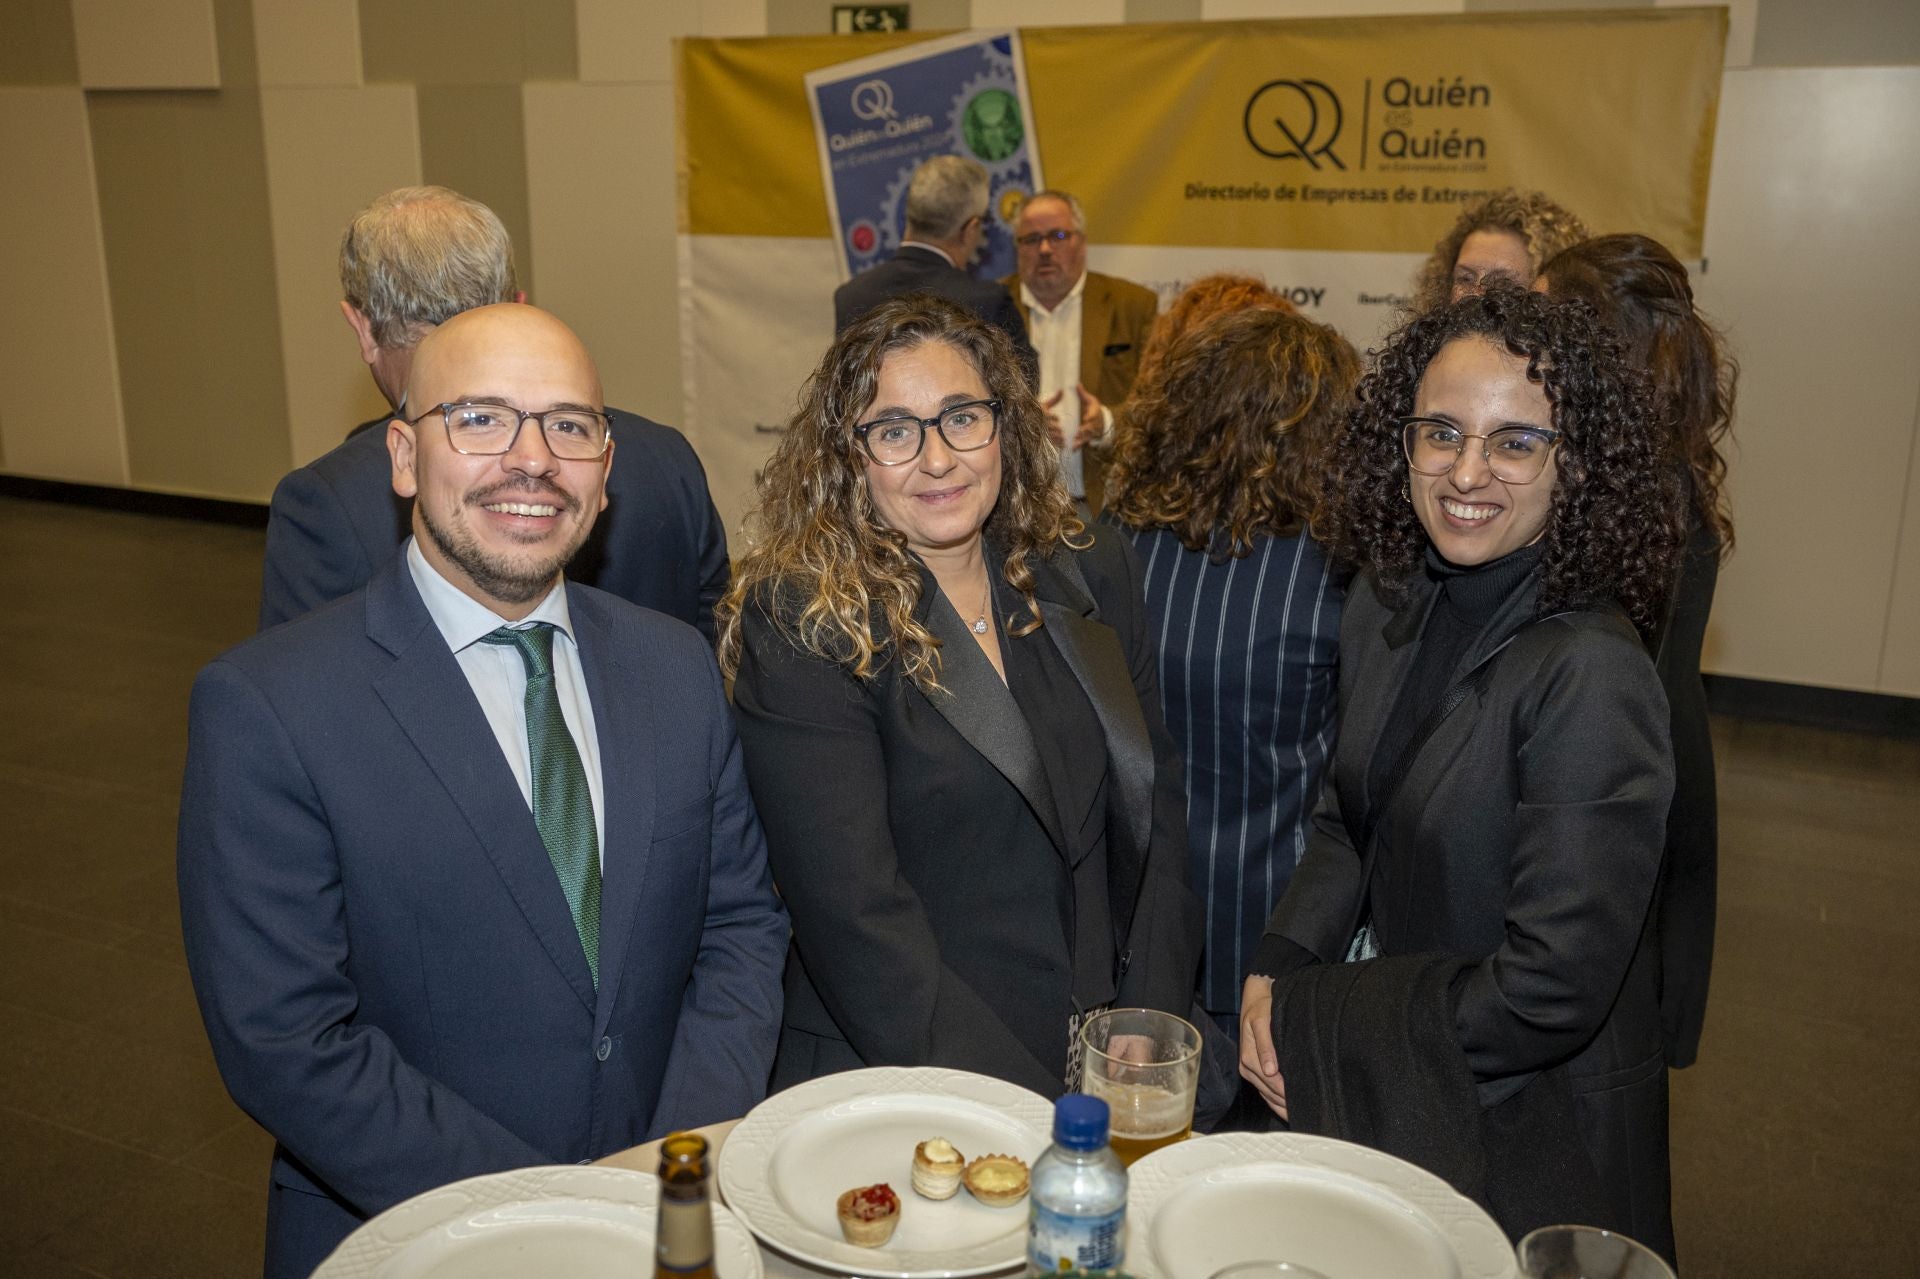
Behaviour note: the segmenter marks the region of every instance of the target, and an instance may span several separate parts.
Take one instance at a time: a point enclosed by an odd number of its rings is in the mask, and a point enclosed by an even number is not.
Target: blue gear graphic
[[[903,203],[913,171],[913,165],[901,169],[887,185],[878,213],[879,246],[874,255],[876,261],[890,256],[898,248],[904,219]]]

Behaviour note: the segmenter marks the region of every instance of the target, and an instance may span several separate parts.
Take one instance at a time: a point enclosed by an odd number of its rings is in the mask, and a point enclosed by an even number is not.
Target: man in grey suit
[[[396,412],[401,408],[416,346],[436,325],[472,307],[525,299],[516,287],[510,240],[504,227],[488,207],[445,187],[404,187],[379,197],[352,219],[341,245],[342,310],[379,390]],[[713,639],[712,608],[728,585],[730,570],[723,524],[712,503],[701,464],[683,435],[669,427],[615,409],[609,410],[613,435],[621,443],[607,478],[608,508],[568,567],[571,577],[694,625]],[[259,614],[262,630],[363,586],[393,556],[409,534],[410,508],[391,491],[386,441],[389,413],[356,427],[343,444],[283,478],[272,498]]]
[[[906,202],[905,235],[895,256],[845,281],[834,293],[836,334],[883,301],[922,291],[961,304],[1006,332],[1031,373],[1038,368],[1025,324],[1012,298],[995,283],[974,278],[966,269],[979,250],[989,205],[989,180],[986,170],[974,160],[946,154],[925,160],[910,178]]]
[[[788,934],[713,653],[692,627],[561,577],[602,510],[613,451],[592,359],[561,322],[529,305],[494,305],[455,315],[421,342],[408,374],[405,415],[384,430],[394,488],[411,502],[411,537],[362,590],[255,637],[207,666],[194,686],[178,842],[180,898],[188,964],[217,1062],[234,1100],[274,1136],[265,1271],[269,1279],[304,1279],[361,1220],[448,1181],[521,1166],[591,1160],[668,1131],[742,1115],[763,1096],[776,1041]]]

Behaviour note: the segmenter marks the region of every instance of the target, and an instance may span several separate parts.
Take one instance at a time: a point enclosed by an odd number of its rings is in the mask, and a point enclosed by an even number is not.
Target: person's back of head
[[[989,181],[985,168],[974,160],[952,155],[931,156],[913,172],[907,192],[905,228],[907,238],[946,245],[960,238],[968,221],[984,215],[988,203]]]
[[[1156,317],[1142,350],[1133,393],[1154,380],[1168,347],[1188,332],[1221,315],[1256,307],[1292,313],[1295,309],[1286,298],[1255,275],[1219,271],[1194,280]]]
[[[1628,234],[1592,238],[1558,253],[1540,272],[1548,294],[1556,298],[1580,298],[1596,309],[1623,342],[1630,362],[1647,373],[1660,421],[1671,434],[1666,447],[1688,466],[1697,510],[1718,536],[1724,552],[1732,547],[1733,533],[1722,490],[1727,467],[1719,446],[1730,430],[1738,365],[1724,352],[1724,340],[1697,310],[1686,267],[1662,244],[1644,235]]]
[[[1257,536],[1290,536],[1303,530],[1316,504],[1321,453],[1347,409],[1362,367],[1355,349],[1333,329],[1300,316],[1290,307],[1256,304],[1218,313],[1181,334],[1167,347],[1153,383],[1128,399],[1108,481],[1107,512],[1130,528],[1170,528],[1189,550],[1207,550],[1216,561],[1248,554]]]
[[[388,350],[411,347],[431,328],[464,311],[517,298],[510,238],[501,221],[487,206],[442,186],[415,186],[389,191],[354,216],[341,239],[340,272],[344,300],[366,320],[362,338]]]

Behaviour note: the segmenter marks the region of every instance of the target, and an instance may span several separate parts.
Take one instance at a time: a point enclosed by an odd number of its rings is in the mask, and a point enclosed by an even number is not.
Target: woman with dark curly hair
[[[1731,427],[1737,370],[1720,336],[1696,308],[1686,269],[1662,244],[1642,235],[1615,235],[1591,239],[1561,253],[1545,266],[1536,287],[1556,298],[1578,297],[1593,306],[1624,341],[1631,363],[1649,374],[1662,446],[1673,472],[1686,475],[1692,499],[1685,555],[1668,609],[1649,642],[1671,710],[1676,776],[1654,923],[1661,957],[1661,1002],[1669,1066],[1687,1067],[1697,1055],[1709,984],[1716,910],[1717,804],[1713,751],[1700,659],[1720,562],[1733,546],[1733,530],[1723,486],[1727,465],[1721,449]]]
[[[939,1065],[994,1075],[1053,1097],[1079,1081],[1069,1059],[1079,1018],[1111,1002],[1188,1013],[1197,963],[1194,909],[1185,880],[1184,791],[1164,727],[1132,551],[1118,534],[1086,531],[1060,482],[1043,412],[1006,336],[962,308],[924,295],[880,305],[842,333],[823,357],[759,482],[758,533],[718,611],[723,666],[732,676],[746,769],[794,933],[774,1088],[861,1065]]]
[[[1507,189],[1495,192],[1465,209],[1434,249],[1415,283],[1414,312],[1426,312],[1468,295],[1496,280],[1524,288],[1532,284],[1547,260],[1589,236],[1587,228],[1579,218],[1542,193]]]
[[[1641,637],[1659,621],[1675,563],[1684,499],[1654,440],[1645,388],[1591,308],[1499,286],[1409,322],[1386,343],[1330,453],[1323,508],[1315,524],[1335,555],[1361,566],[1341,628],[1340,739],[1303,860],[1273,916],[1243,992],[1242,1073],[1293,1126],[1362,1140],[1424,1163],[1485,1204],[1511,1233],[1563,1219],[1624,1231],[1670,1256],[1665,1069],[1648,921],[1673,781],[1666,706]]]
[[[1317,500],[1319,454],[1347,409],[1361,368],[1351,344],[1331,329],[1279,308],[1259,307],[1220,314],[1174,340],[1123,407],[1104,518],[1127,532],[1144,567],[1143,591],[1156,644],[1166,722],[1185,763],[1190,873],[1207,915],[1200,1002],[1230,1036],[1237,1034],[1240,986],[1266,921],[1305,847],[1308,820],[1333,743],[1341,585],[1334,569],[1304,525]]]

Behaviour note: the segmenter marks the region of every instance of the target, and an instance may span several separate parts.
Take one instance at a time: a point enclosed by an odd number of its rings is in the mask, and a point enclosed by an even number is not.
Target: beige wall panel
[[[676,200],[672,86],[533,84],[525,90],[526,143],[533,245],[541,264],[540,291],[532,300],[561,316],[578,331],[597,359],[609,403],[677,426],[682,420],[676,250]]]
[[[1188,22],[1202,20],[1202,5],[1201,0],[1126,0],[1126,20],[1130,22]]]
[[[89,94],[87,98],[109,278],[132,482],[136,487],[243,500],[265,500],[290,461],[264,151],[257,91],[228,89],[220,93]]]
[[[1463,12],[1467,0],[1202,0],[1202,17],[1208,20],[1233,19],[1336,17],[1421,13],[1425,14]]]
[[[410,82],[420,84],[517,83],[526,80],[573,80],[578,70],[574,0],[358,0],[365,78],[370,82]],[[648,7],[652,0],[629,0],[637,7]]]
[[[79,76],[70,0],[0,0],[0,85],[78,85]]]
[[[416,90],[423,181],[455,189],[488,205],[500,218],[513,241],[517,276],[521,289],[534,290],[536,254],[530,241],[522,88],[520,84],[421,85]]]
[[[409,86],[385,85],[359,88],[263,88],[262,113],[292,462],[301,465],[338,444],[350,427],[386,410],[339,309],[338,249],[343,229],[353,214],[381,192],[420,181],[421,166],[413,91]]]
[[[636,4],[628,0],[577,0],[579,80],[586,82],[673,82],[672,40],[677,37],[700,35],[701,0],[658,0],[654,3]]]
[[[1915,432],[1903,511],[1902,530],[1889,606],[1879,685],[1882,692],[1920,698],[1920,413],[1916,413]]]
[[[0,89],[0,174],[0,242],[9,246],[6,287],[12,303],[0,309],[0,436],[5,468],[11,472],[86,483],[124,486],[129,480],[100,216],[97,205],[84,95],[77,89]]]
[[[1722,572],[1706,659],[1708,669],[1727,675],[1867,690],[1878,686],[1920,385],[1914,337],[1920,328],[1920,108],[1920,69],[1747,69],[1726,73],[1720,108],[1705,245],[1709,269],[1696,290],[1704,308],[1724,325],[1743,370],[1729,483],[1739,547]]]
[[[213,0],[71,0],[81,85],[89,89],[217,88],[221,82]]]
[[[1756,65],[1797,66],[1824,65],[1912,65],[1920,62],[1920,3],[1910,0],[1760,0],[1759,26],[1751,48]],[[1753,4],[1757,0],[1733,0],[1737,4]]]
[[[1110,25],[1125,22],[1125,0],[1057,0],[1044,6],[1034,5],[1025,0],[973,0],[972,26],[985,29],[1024,26]]]
[[[358,0],[251,0],[259,81],[264,86],[356,86],[363,82]]]
[[[717,38],[765,36],[768,32],[768,0],[701,0],[699,35]]]

